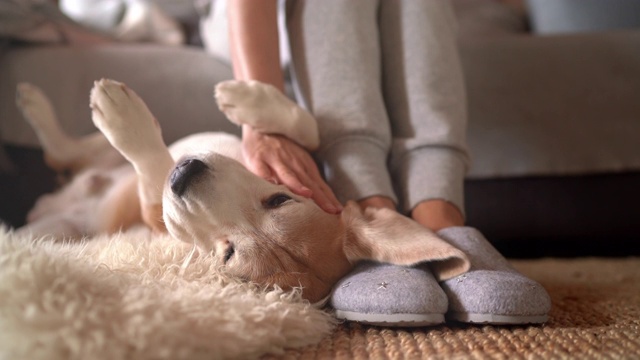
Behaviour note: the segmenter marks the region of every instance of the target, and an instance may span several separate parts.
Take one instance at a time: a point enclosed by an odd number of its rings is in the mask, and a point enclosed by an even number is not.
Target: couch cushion
[[[23,119],[14,103],[16,84],[25,81],[30,82],[42,88],[52,100],[63,128],[72,135],[86,134],[95,130],[90,118],[89,92],[95,80],[105,77],[124,82],[141,95],[161,124],[165,141],[172,142],[188,134],[201,131],[223,131],[239,133],[238,127],[230,123],[218,109],[213,98],[213,90],[216,82],[233,78],[231,69],[199,49],[183,47],[176,48],[142,44],[128,45],[117,44],[108,46],[104,45],[97,47],[35,46],[13,47],[0,58],[0,135],[5,143],[35,147],[39,146],[36,136]]]
[[[530,11],[532,30],[538,34],[549,34],[602,31],[619,29],[640,28],[640,0],[527,0],[527,4]]]
[[[468,89],[469,113],[468,139],[473,163],[469,176],[473,178],[581,174],[640,170],[640,152],[638,148],[638,135],[640,131],[640,80],[640,31],[554,36],[519,36],[461,39],[462,60]]]
[[[504,4],[508,1],[486,0],[454,0],[452,3],[458,22],[459,27],[458,29],[460,37],[494,36],[522,34],[528,31],[527,17],[523,6]]]

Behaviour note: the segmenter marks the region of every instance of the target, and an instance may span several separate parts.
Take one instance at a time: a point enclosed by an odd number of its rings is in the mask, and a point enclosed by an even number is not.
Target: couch
[[[640,253],[640,209],[640,97],[640,29],[612,29],[588,32],[539,34],[532,26],[527,8],[515,1],[457,0],[455,6],[460,25],[459,44],[468,93],[469,118],[468,139],[473,165],[468,175],[465,192],[468,224],[480,228],[507,256],[522,257],[556,255],[620,255]],[[20,226],[36,197],[55,188],[56,175],[45,167],[34,133],[23,121],[14,104],[15,85],[21,81],[32,81],[50,94],[66,131],[78,136],[93,131],[88,104],[88,92],[95,78],[108,77],[124,80],[146,100],[162,125],[166,142],[170,142],[188,133],[210,129],[211,119],[222,117],[211,98],[213,83],[233,77],[230,67],[196,46],[169,47],[151,44],[115,44],[95,46],[40,45],[10,42],[0,53],[0,138],[4,152],[0,154],[0,219],[11,226]],[[237,128],[228,124],[219,130],[238,132]]]

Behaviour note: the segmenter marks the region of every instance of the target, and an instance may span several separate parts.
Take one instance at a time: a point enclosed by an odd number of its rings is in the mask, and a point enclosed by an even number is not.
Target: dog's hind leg
[[[166,231],[162,218],[162,193],[165,180],[173,166],[174,162],[162,138],[160,126],[142,99],[133,91],[121,83],[111,80],[104,79],[95,82],[91,94],[92,119],[94,123],[102,132],[112,145],[134,166],[138,179],[138,192],[140,200],[144,222],[155,230]]]
[[[106,139],[101,133],[97,132],[78,138],[72,137],[65,133],[59,124],[52,103],[40,88],[28,83],[19,83],[16,90],[16,103],[23,116],[36,133],[44,152],[45,160],[48,166],[57,171],[68,170],[76,171],[92,163],[102,163],[106,165],[111,164],[106,162],[106,155],[113,150]]]
[[[51,102],[41,89],[29,83],[21,83],[17,86],[16,97],[16,103],[26,121],[30,124],[37,136],[44,150],[46,163],[55,170],[64,170],[69,169],[76,170],[85,166],[91,161],[93,155],[111,147],[104,137],[98,132],[79,138],[72,137],[65,133],[60,126]]]

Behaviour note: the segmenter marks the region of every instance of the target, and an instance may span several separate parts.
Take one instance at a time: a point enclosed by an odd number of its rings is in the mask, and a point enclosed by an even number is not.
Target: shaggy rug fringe
[[[151,235],[145,230],[139,229],[112,236],[103,236],[79,242],[56,243],[47,238],[37,239],[16,235],[5,229],[0,229],[0,353],[0,359],[186,359],[253,358],[269,353],[278,355],[286,348],[295,348],[316,343],[334,329],[335,322],[330,314],[314,308],[300,297],[300,293],[261,289],[225,276],[215,265],[215,261],[207,254],[199,254],[190,246],[164,236]]]

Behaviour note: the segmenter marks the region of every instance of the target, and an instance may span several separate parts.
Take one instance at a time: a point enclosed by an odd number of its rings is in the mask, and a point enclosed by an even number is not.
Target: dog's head
[[[284,186],[271,183],[253,174],[237,161],[215,152],[181,159],[170,175],[164,190],[163,215],[168,231],[175,237],[184,241],[196,242],[200,249],[214,252],[216,257],[229,273],[252,282],[268,285],[277,285],[284,289],[302,287],[304,297],[312,301],[320,300],[328,294],[335,283],[350,270],[357,261],[367,259],[404,265],[411,265],[425,260],[440,259],[445,273],[447,269],[460,268],[460,261],[465,262],[464,255],[451,248],[452,253],[432,254],[430,245],[437,239],[433,233],[407,218],[389,210],[368,210],[362,213],[356,204],[348,203],[341,215],[334,215],[324,212],[310,199],[296,195]]]

